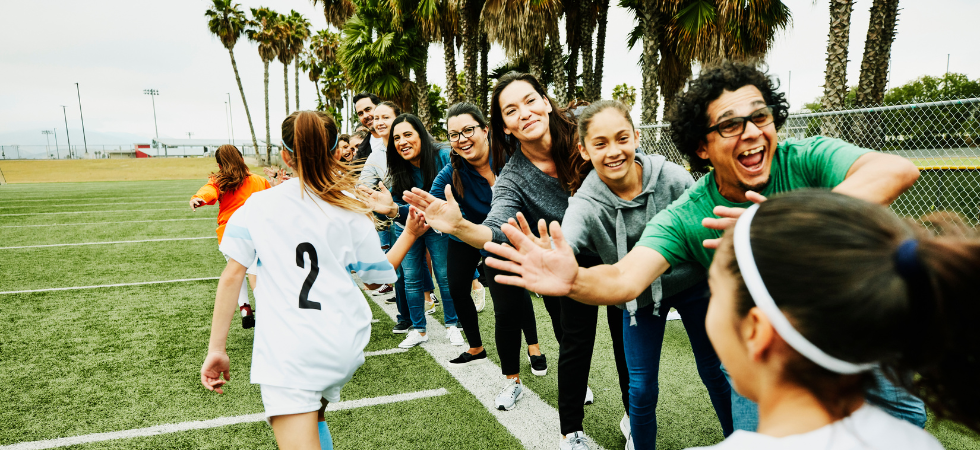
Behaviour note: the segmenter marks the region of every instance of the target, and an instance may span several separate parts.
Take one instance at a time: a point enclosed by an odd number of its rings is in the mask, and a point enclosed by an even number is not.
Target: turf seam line
[[[119,205],[155,204],[178,203],[185,203],[182,201],[159,201],[155,202],[113,202],[107,203],[85,204],[48,205],[34,206],[33,205],[21,206],[12,206],[0,207],[0,209],[28,208],[51,207],[85,206],[96,206]]]
[[[58,212],[28,213],[0,214],[0,216],[21,216],[44,215],[73,214],[100,213],[138,212],[151,211],[170,211],[185,210],[185,208],[168,208],[164,209],[150,209],[128,210],[91,211],[80,211]]]
[[[378,351],[366,352],[364,353],[365,357],[376,356],[387,355],[392,354],[403,353],[408,351],[407,349],[397,348],[392,348],[390,349],[382,350]]]
[[[156,281],[112,284],[74,287],[49,288],[29,290],[9,291],[0,292],[0,295],[43,292],[76,290],[91,289],[114,287],[135,286],[184,282],[203,281],[217,280],[221,277],[206,277],[202,278],[194,278]]]
[[[0,450],[38,450],[114,440],[153,436],[186,431],[216,428],[231,425],[266,421],[264,412],[248,415],[234,416],[198,421],[192,421],[112,432],[98,433],[69,437],[29,442],[0,446]],[[327,406],[327,412],[345,410],[436,397],[450,394],[445,388],[436,389],[332,403]]]
[[[0,228],[11,228],[34,227],[66,226],[89,225],[99,225],[114,224],[135,223],[164,222],[177,221],[216,220],[216,217],[203,217],[199,218],[167,219],[145,220],[128,221],[106,222],[71,223],[49,224],[21,225],[16,225],[0,226]]]
[[[217,239],[217,236],[207,236],[205,237],[171,238],[166,238],[139,240],[113,241],[78,243],[52,244],[25,246],[0,247],[0,250],[19,249],[56,247],[73,246],[101,245],[114,244],[123,244],[136,243],[153,242],[176,241],[198,240],[211,239]]]

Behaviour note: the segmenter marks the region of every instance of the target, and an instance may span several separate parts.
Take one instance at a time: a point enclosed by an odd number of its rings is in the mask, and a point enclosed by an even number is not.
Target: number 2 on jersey
[[[321,303],[308,300],[309,293],[319,273],[318,260],[317,254],[315,249],[311,243],[304,242],[298,245],[296,249],[296,263],[298,267],[305,268],[305,261],[304,254],[309,254],[311,268],[309,273],[304,282],[299,297],[299,309],[312,309],[321,310]]]

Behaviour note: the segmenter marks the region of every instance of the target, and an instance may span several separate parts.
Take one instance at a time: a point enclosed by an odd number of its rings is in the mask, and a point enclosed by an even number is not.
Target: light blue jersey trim
[[[224,231],[224,237],[229,237],[243,239],[248,240],[252,240],[250,233],[247,228],[242,227],[233,225],[227,225]]]
[[[366,271],[393,271],[394,269],[392,265],[386,260],[384,260],[379,262],[371,263],[356,262],[347,266],[348,271],[354,271],[359,273]]]

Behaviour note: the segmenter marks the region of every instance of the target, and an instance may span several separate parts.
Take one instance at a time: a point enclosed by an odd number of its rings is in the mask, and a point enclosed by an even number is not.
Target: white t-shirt
[[[372,150],[372,152],[376,151],[380,151],[384,153],[386,152],[387,148],[386,144],[382,138],[376,137],[372,134],[370,137],[370,143]]]
[[[251,383],[318,391],[344,385],[364,361],[363,351],[370,338],[371,310],[361,292],[350,276],[352,269],[367,284],[393,283],[397,276],[382,250],[373,222],[366,215],[334,207],[308,192],[301,194],[301,180],[294,178],[274,188],[255,193],[228,220],[220,251],[246,267],[257,260],[258,282],[254,293],[259,306],[256,318],[251,375]]]
[[[375,138],[372,134],[371,139],[372,152],[365,161],[364,167],[359,178],[361,182],[375,187],[379,181],[384,181],[387,177],[388,173],[386,148],[381,138]]]
[[[808,433],[779,438],[742,430],[736,431],[725,441],[710,447],[700,447],[700,449],[725,450],[905,450],[943,450],[942,445],[929,433],[907,422],[893,417],[877,407],[866,404],[846,418]]]

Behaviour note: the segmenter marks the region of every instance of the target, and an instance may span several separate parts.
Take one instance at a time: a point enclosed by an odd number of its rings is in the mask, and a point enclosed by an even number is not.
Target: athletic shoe
[[[481,312],[485,308],[486,302],[486,288],[481,288],[476,290],[471,291],[471,298],[472,298],[477,312]]]
[[[397,303],[397,296],[395,295],[390,295],[389,297],[385,298],[385,302],[389,304],[393,304]]]
[[[475,355],[473,355],[467,352],[464,352],[458,357],[449,361],[450,365],[451,364],[461,365],[473,362],[487,361],[486,351],[484,350],[479,353]]]
[[[594,396],[592,391],[590,387],[588,385],[587,388],[584,404],[586,405],[590,405],[594,403]]]
[[[544,354],[538,355],[532,355],[528,353],[528,359],[531,366],[531,371],[533,375],[540,376],[546,376],[548,368],[546,358]]]
[[[631,426],[629,416],[625,413],[619,424],[621,432],[623,433],[624,437],[628,439],[628,441],[631,440]],[[626,445],[629,447],[629,443]]]
[[[412,324],[407,322],[403,322],[396,324],[392,331],[395,334],[404,334],[408,333],[412,326]]]
[[[464,345],[464,339],[461,332],[457,326],[450,326],[447,330],[448,337],[451,345],[460,346]]]
[[[433,304],[438,305],[440,302],[439,298],[434,295],[434,293],[430,293],[429,295],[430,299],[429,299]]]
[[[372,295],[378,296],[390,294],[395,292],[394,291],[393,286],[389,284],[384,284],[379,288],[372,292]]]
[[[593,447],[590,439],[581,430],[573,433],[570,433],[562,437],[559,448],[561,450],[591,450]]]
[[[635,447],[632,438],[631,434],[627,440],[625,447],[625,450],[635,450]]]
[[[245,329],[249,329],[255,327],[255,320],[254,313],[251,308],[249,304],[246,303],[240,307],[240,311],[242,316],[242,327]]]
[[[430,315],[434,313],[436,308],[434,302],[429,301],[425,301],[425,314],[430,314]]]
[[[399,345],[400,348],[408,349],[416,346],[428,341],[428,335],[422,336],[419,331],[412,329],[406,337]]]
[[[507,385],[498,395],[495,400],[495,405],[498,410],[507,411],[514,409],[518,400],[520,400],[523,396],[523,385],[515,380],[517,379],[507,379]]]

